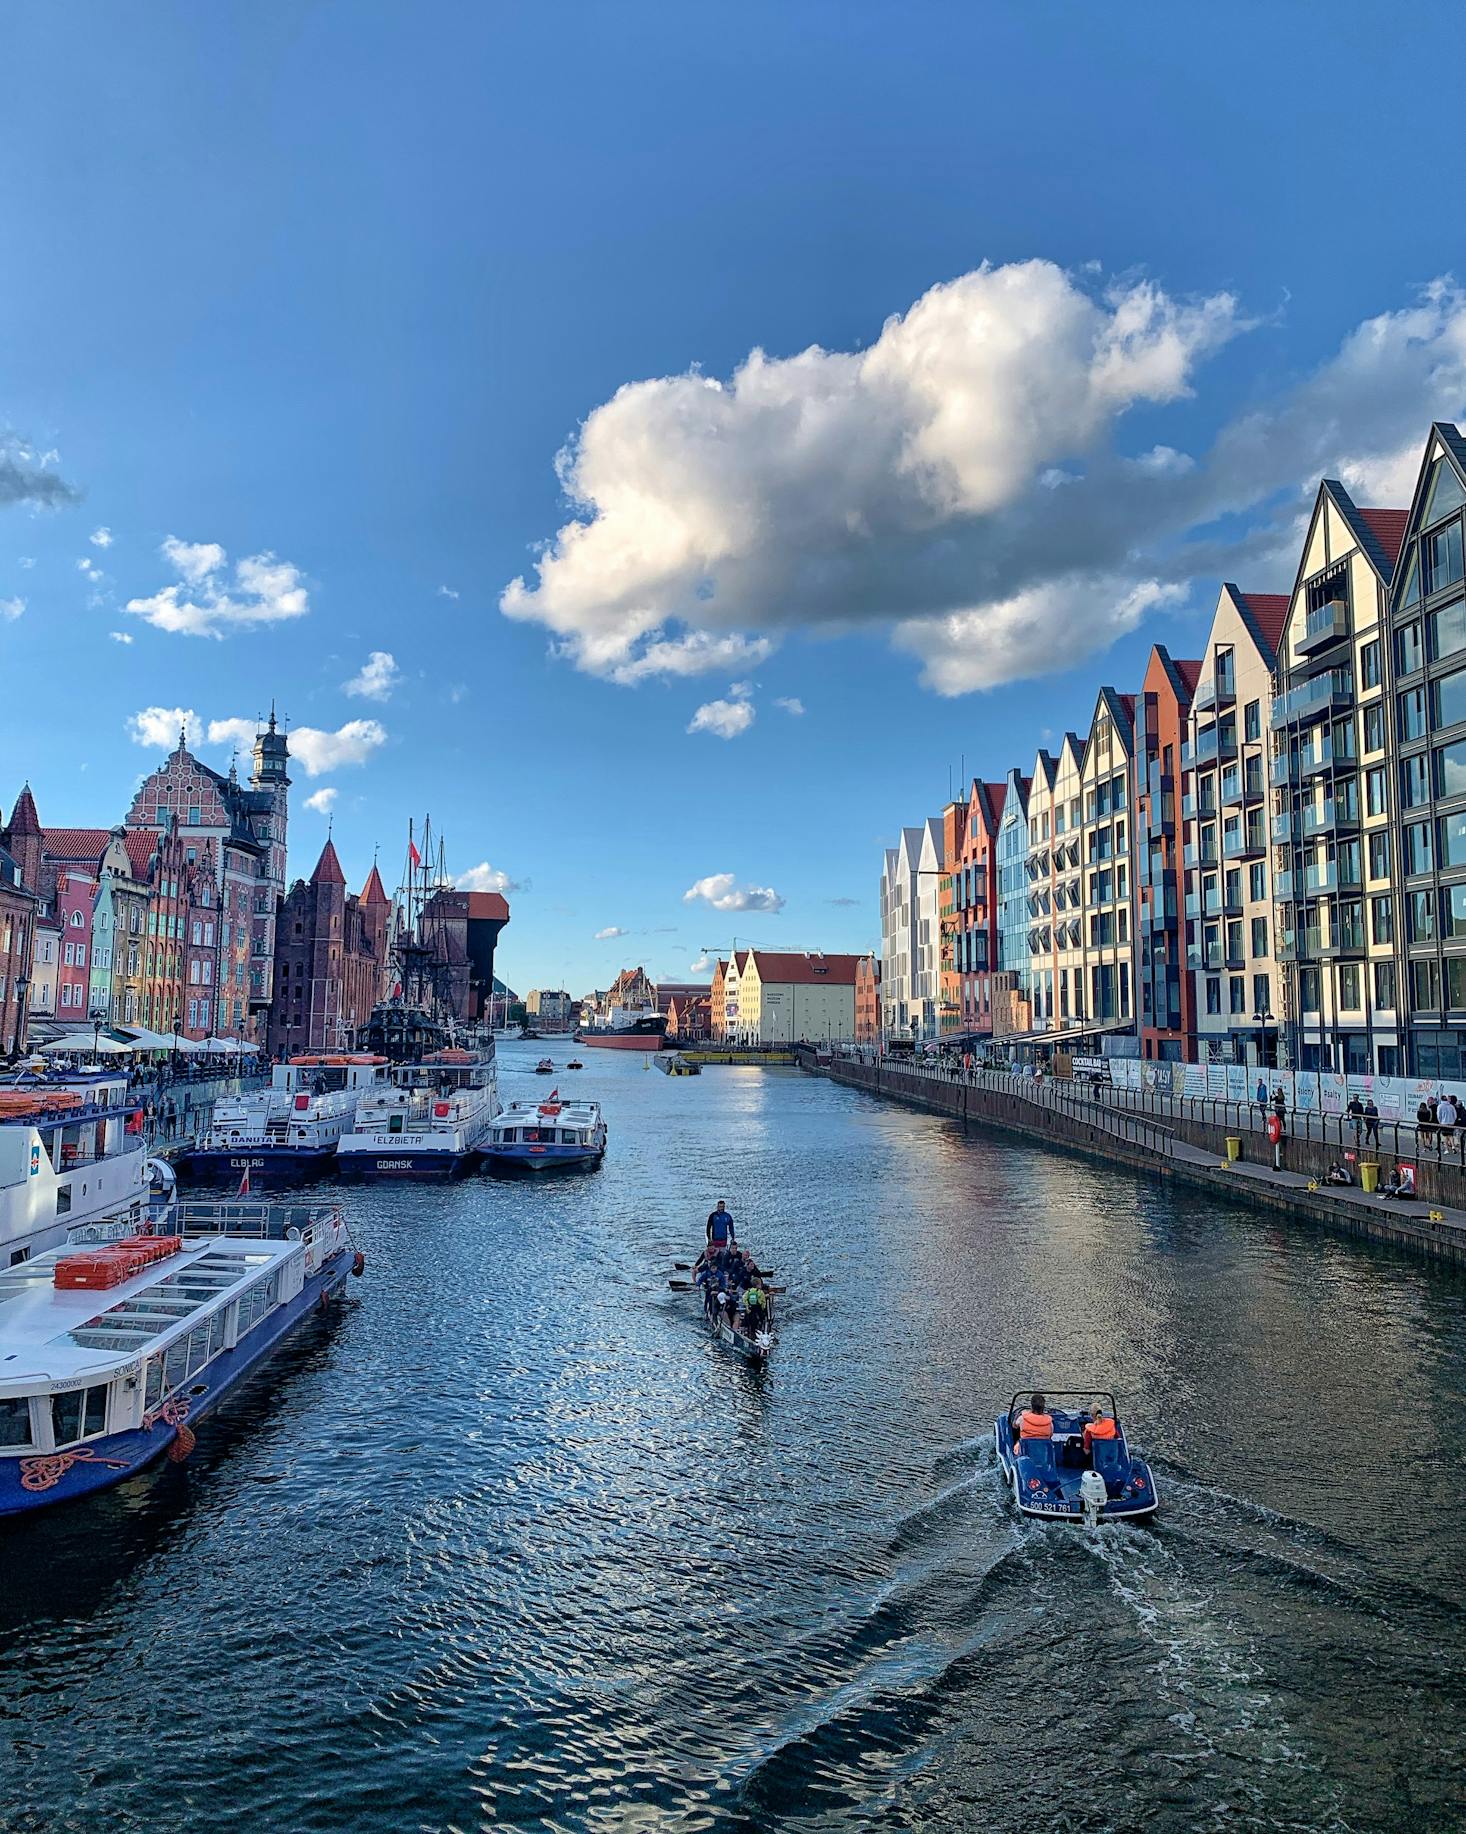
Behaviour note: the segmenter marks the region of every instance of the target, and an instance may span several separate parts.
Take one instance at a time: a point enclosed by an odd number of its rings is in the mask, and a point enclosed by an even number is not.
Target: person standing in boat
[[[726,1200],[718,1200],[714,1210],[707,1218],[707,1239],[709,1247],[715,1250],[730,1248],[736,1241],[734,1220],[726,1208]]]

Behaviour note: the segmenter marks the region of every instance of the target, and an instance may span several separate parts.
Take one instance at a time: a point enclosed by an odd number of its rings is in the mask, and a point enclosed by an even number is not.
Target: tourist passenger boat
[[[138,1218],[148,1198],[148,1176],[142,1099],[130,1090],[128,1077],[115,1071],[83,1069],[69,1074],[21,1077],[0,1087],[0,1269],[65,1242],[69,1228],[106,1219]]]
[[[365,1092],[360,1100],[352,1130],[340,1141],[335,1164],[342,1177],[372,1179],[455,1178],[479,1168],[491,1125],[499,1110],[494,1043],[491,1037],[474,1050],[450,1047],[428,1053],[417,1063],[393,1066],[390,1084]]]
[[[178,1460],[192,1450],[194,1426],[284,1338],[341,1292],[349,1272],[363,1269],[339,1208],[226,1203],[181,1206],[173,1215],[174,1234],[137,1233],[89,1250],[67,1246],[0,1272],[0,1517],[70,1500],[124,1480],[164,1452]]]
[[[1101,1522],[1148,1517],[1156,1511],[1159,1497],[1148,1464],[1132,1454],[1111,1394],[1096,1389],[1069,1394],[1044,1390],[1053,1424],[1053,1439],[1021,1439],[1015,1447],[1013,1425],[1030,1391],[1015,1393],[1007,1413],[995,1420],[995,1449],[1017,1506],[1024,1515],[1096,1525]],[[1119,1429],[1114,1439],[1093,1441],[1088,1457],[1083,1451],[1083,1428],[1091,1416],[1085,1402],[1105,1403]]]
[[[277,1182],[289,1183],[325,1175],[333,1171],[338,1144],[351,1129],[361,1097],[386,1084],[387,1058],[375,1052],[299,1053],[273,1070],[270,1088],[216,1102],[210,1130],[198,1147],[181,1155],[178,1168],[190,1179],[238,1182],[247,1170],[251,1186]]]
[[[599,1104],[592,1101],[560,1101],[556,1089],[545,1102],[521,1101],[511,1102],[491,1124],[485,1150],[487,1158],[497,1168],[518,1166],[533,1171],[599,1164],[605,1155],[608,1135]]]

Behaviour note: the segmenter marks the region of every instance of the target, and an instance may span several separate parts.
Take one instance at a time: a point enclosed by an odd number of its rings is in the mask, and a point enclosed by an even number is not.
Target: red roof
[[[345,886],[346,880],[332,841],[329,837],[311,876],[311,883],[330,883]]]
[[[125,831],[125,842],[134,879],[146,883],[150,878],[151,864],[157,845],[157,835],[151,830],[130,828]]]
[[[368,879],[361,892],[359,902],[365,906],[385,905],[388,901],[376,864],[374,863]]]
[[[52,861],[99,863],[111,837],[110,830],[103,828],[46,828],[41,831],[45,853]]]
[[[1291,601],[1289,595],[1243,592],[1239,596],[1274,653],[1278,652]]]
[[[760,981],[764,983],[795,985],[854,985],[857,965],[863,958],[857,955],[812,955],[752,950]]]
[[[1357,513],[1370,529],[1388,559],[1392,570],[1397,562],[1404,537],[1409,514],[1408,510],[1369,508],[1360,508]]]
[[[1194,695],[1204,663],[1199,659],[1190,659],[1182,660],[1172,659],[1175,668],[1189,695]]]
[[[470,919],[508,921],[510,916],[509,907],[505,898],[500,893],[486,892],[469,892],[468,896],[468,915]]]

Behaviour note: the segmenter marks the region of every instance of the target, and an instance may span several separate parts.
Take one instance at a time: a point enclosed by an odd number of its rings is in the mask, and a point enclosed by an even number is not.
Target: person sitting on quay
[[[1355,1183],[1351,1170],[1345,1163],[1335,1163],[1330,1165],[1324,1181],[1329,1185],[1342,1186],[1351,1186]]]

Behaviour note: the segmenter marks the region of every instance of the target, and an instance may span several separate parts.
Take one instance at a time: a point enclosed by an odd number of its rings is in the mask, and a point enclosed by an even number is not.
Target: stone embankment
[[[1035,1080],[996,1073],[808,1050],[800,1052],[801,1067],[876,1095],[956,1118],[970,1128],[1000,1131],[1167,1179],[1224,1201],[1241,1201],[1337,1232],[1367,1238],[1439,1259],[1466,1265],[1466,1182],[1458,1159],[1437,1153],[1431,1143],[1394,1137],[1378,1152],[1363,1143],[1362,1156],[1379,1158],[1382,1179],[1388,1179],[1401,1162],[1414,1165],[1419,1198],[1407,1204],[1322,1182],[1329,1167],[1355,1151],[1352,1122],[1336,1116],[1332,1139],[1315,1125],[1314,1138],[1284,1137],[1281,1169],[1275,1169],[1260,1114],[1240,1106],[1235,1114],[1211,1119],[1183,1110],[1200,1104],[1176,1104],[1177,1112],[1150,1113],[1129,1106],[1113,1091],[1089,1090],[1063,1080]],[[1242,1157],[1227,1158],[1227,1136],[1242,1140]]]

